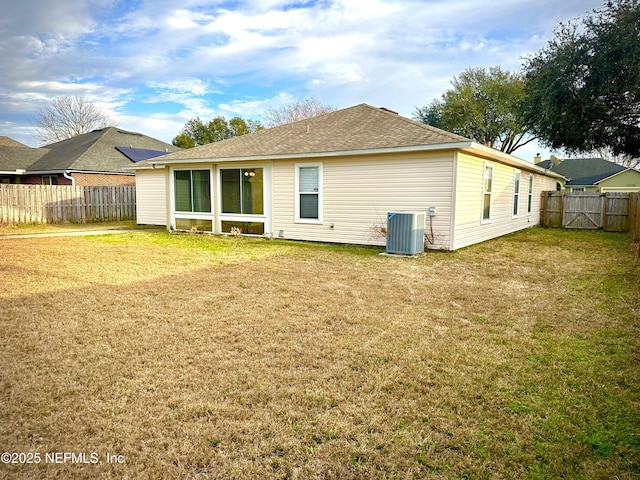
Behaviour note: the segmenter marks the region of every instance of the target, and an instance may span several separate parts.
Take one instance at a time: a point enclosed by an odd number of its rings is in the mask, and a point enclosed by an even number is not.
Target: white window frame
[[[521,175],[521,171],[517,169],[514,173],[514,189],[513,193],[512,214],[512,218],[516,218],[519,217],[520,209],[520,197]]]
[[[216,224],[217,232],[224,235],[229,235],[222,231],[222,222],[226,221],[231,222],[264,223],[264,236],[271,236],[271,168],[265,164],[249,164],[241,163],[237,164],[229,163],[230,164],[219,165],[216,170],[215,183],[215,188],[217,192],[216,202],[217,208],[217,219]],[[226,213],[222,212],[222,170],[244,170],[258,169],[262,169],[263,179],[263,214],[258,214]]]
[[[528,184],[527,209],[527,214],[531,214],[533,209],[533,202],[534,180],[534,176],[535,175],[531,174],[529,175]]]
[[[212,223],[212,232],[215,232],[215,219],[214,184],[215,177],[213,169],[210,165],[194,165],[190,166],[171,167],[169,170],[170,190],[171,228],[176,228],[176,219],[210,220]],[[177,211],[175,191],[176,186],[175,181],[175,171],[193,171],[195,170],[205,170],[209,171],[209,181],[211,205],[211,212],[197,212]]]
[[[295,223],[318,224],[323,224],[323,163],[300,163],[295,165]],[[300,218],[300,194],[311,194],[316,193],[318,196],[318,219]],[[300,192],[300,168],[314,167],[318,168],[318,191],[316,192]]]
[[[199,217],[203,215],[212,216],[214,208],[213,195],[213,176],[211,168],[207,167],[177,168],[172,169],[171,176],[172,183],[171,187],[172,195],[172,211],[182,217],[193,214],[197,215]],[[209,187],[210,208],[208,212],[182,211],[177,210],[175,173],[181,171],[187,171],[191,172],[196,171],[209,171]],[[191,200],[192,208],[195,203],[194,200],[193,183],[193,174],[190,175],[191,189]]]
[[[492,216],[492,201],[493,197],[492,193],[494,180],[494,167],[492,163],[485,162],[483,167],[482,184],[482,204],[481,215],[482,223],[490,223]],[[485,205],[485,201],[486,195],[489,195],[489,217],[487,218],[484,217]],[[490,171],[491,177],[491,190],[487,191],[485,190],[488,170]]]

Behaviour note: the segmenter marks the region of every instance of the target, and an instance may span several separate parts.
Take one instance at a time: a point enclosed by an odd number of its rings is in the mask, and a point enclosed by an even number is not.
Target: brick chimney
[[[541,156],[538,152],[534,158],[534,164],[537,164],[541,162],[542,161],[542,157]]]

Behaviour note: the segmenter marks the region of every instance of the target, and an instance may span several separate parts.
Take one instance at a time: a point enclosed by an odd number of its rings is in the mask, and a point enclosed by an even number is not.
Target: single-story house
[[[126,131],[115,127],[107,127],[38,148],[31,148],[5,137],[0,144],[0,183],[17,184],[76,185],[86,186],[101,185],[135,185],[134,173],[123,168],[137,162],[179,151],[182,149],[139,133]]]
[[[237,232],[287,239],[357,244],[386,245],[384,235],[388,211],[432,211],[426,222],[426,239],[430,248],[453,250],[539,224],[541,191],[555,190],[559,175],[497,150],[483,146],[463,137],[408,119],[388,110],[362,104],[308,119],[151,159],[130,168],[136,173],[137,197],[137,220],[139,224],[165,225],[170,229],[224,233]]]
[[[635,192],[640,191],[640,171],[630,168],[599,158],[558,159],[556,156],[550,159],[538,162],[537,166],[548,169],[563,176],[568,180],[564,184],[565,192]]]

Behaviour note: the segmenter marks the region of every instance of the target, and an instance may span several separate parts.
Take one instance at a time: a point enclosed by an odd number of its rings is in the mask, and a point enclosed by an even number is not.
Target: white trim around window
[[[189,167],[172,167],[169,169],[170,228],[180,230],[188,230],[194,227],[201,231],[214,232],[213,193],[213,171],[210,165],[202,166],[194,166]],[[176,197],[176,186],[177,188],[176,176],[177,172],[189,172],[189,177],[187,180],[186,175],[181,180],[182,182],[188,182],[188,191],[186,196],[181,196],[180,203],[188,204],[188,208],[178,209],[178,205],[179,201]],[[208,182],[208,191],[194,187],[194,177],[193,172],[200,172],[204,171],[208,172],[207,177],[200,175],[200,188],[206,182]]]
[[[295,165],[295,223],[322,224],[323,214],[323,167],[322,163],[301,163]]]
[[[521,173],[519,169],[514,172],[514,183],[512,213],[512,218],[516,218],[519,216],[520,208],[520,193]]]
[[[243,163],[235,164],[231,163],[220,165],[216,169],[216,178],[215,183],[216,187],[217,215],[216,228],[218,233],[225,234],[230,233],[230,228],[234,227],[239,228],[243,235],[254,235],[267,236],[271,235],[271,167],[266,164],[259,164]],[[238,171],[238,198],[233,200],[228,197],[225,201],[223,181],[224,172],[232,171]],[[246,193],[243,179],[262,177],[262,186],[251,194],[261,193],[262,199],[256,203],[250,204],[245,197]],[[253,208],[257,209],[257,213],[251,213]],[[232,200],[230,204],[225,206],[228,200]],[[234,180],[232,174],[228,180]],[[238,202],[235,207],[232,205]]]
[[[483,169],[483,186],[482,209],[481,215],[482,223],[489,223],[491,220],[491,208],[492,198],[493,176],[494,169],[493,164],[486,162]]]
[[[532,214],[533,202],[534,180],[534,175],[530,173],[528,180],[528,186],[527,207],[527,214]]]

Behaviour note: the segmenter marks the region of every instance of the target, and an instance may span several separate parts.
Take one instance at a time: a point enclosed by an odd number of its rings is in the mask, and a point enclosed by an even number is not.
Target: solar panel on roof
[[[119,146],[114,147],[132,161],[136,163],[146,160],[164,155],[166,155],[171,152],[155,150],[138,148]]]

